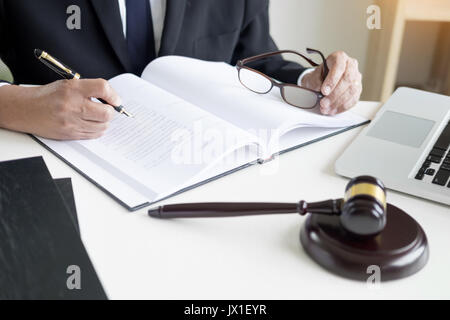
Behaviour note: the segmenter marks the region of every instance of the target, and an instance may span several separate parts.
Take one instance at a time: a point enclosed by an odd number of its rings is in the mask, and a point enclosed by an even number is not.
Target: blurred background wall
[[[271,0],[270,6],[271,33],[280,49],[292,49],[303,52],[307,46],[320,50],[326,55],[341,49],[358,60],[363,77],[368,80],[361,99],[372,100],[385,100],[394,87],[404,85],[447,94],[449,84],[441,82],[449,81],[445,74],[449,65],[448,43],[450,43],[449,22],[445,24],[436,20],[434,14],[445,20],[450,14],[448,7],[450,0]],[[378,4],[381,8],[382,30],[369,30],[366,23],[368,16],[366,10],[370,4]],[[393,22],[404,10],[417,11],[411,21],[402,24],[402,37],[397,34],[392,35],[394,27]],[[395,47],[398,42],[399,52],[394,51],[394,59],[380,59],[390,47]],[[6,67],[0,61],[0,79],[12,80],[12,78]],[[384,43],[384,51],[377,51],[379,45],[373,43],[391,36],[389,44]],[[395,73],[386,87],[385,75],[389,70]],[[375,75],[379,69],[386,68],[383,73]],[[426,9],[414,8],[421,5],[426,5]],[[390,62],[394,67],[386,67]],[[436,84],[435,77],[440,79]],[[440,69],[441,75],[436,74]]]
[[[337,50],[343,50],[353,57],[358,59],[360,63],[360,69],[364,72],[366,61],[366,54],[370,31],[366,26],[366,9],[373,1],[367,0],[272,0],[270,4],[271,33],[278,46],[282,49],[293,49],[304,53],[307,47],[321,50],[326,56]]]

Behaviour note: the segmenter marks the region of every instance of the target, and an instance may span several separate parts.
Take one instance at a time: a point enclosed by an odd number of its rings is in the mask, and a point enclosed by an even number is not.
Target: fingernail
[[[324,95],[326,95],[330,94],[331,90],[331,87],[327,85],[328,86],[325,86],[323,91]]]

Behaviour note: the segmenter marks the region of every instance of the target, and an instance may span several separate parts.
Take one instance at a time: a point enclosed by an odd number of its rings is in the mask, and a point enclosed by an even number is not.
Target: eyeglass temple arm
[[[257,60],[270,57],[276,55],[287,53],[291,53],[299,56],[303,58],[309,63],[313,66],[316,67],[319,65],[307,57],[302,54],[292,50],[280,50],[282,51],[277,51],[258,55],[246,58],[238,61],[237,65],[242,66],[246,64],[254,61]],[[328,67],[326,63],[326,60],[322,53],[318,50],[317,50],[309,48],[306,49],[308,53],[316,53],[320,55],[323,61],[324,68],[322,74],[323,79],[321,80],[325,80],[326,76],[327,76],[329,71]]]
[[[291,53],[300,56],[306,60],[312,65],[314,66],[318,66],[318,64],[313,61],[305,56],[304,55],[292,50],[280,50],[282,51],[278,51],[266,53],[250,57],[240,60],[241,64],[244,65],[244,64],[252,62],[256,60],[270,57],[276,55],[287,53]]]
[[[314,53],[318,54],[321,56],[323,63],[322,80],[323,81],[325,80],[328,75],[329,72],[329,68],[328,68],[326,59],[322,53],[318,50],[310,48],[307,48],[306,50],[308,54]]]

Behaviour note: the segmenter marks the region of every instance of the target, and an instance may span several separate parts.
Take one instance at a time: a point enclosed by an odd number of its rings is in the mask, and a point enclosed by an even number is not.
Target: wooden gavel
[[[342,227],[347,231],[354,235],[366,237],[378,235],[386,225],[386,190],[384,185],[379,179],[368,176],[361,176],[351,180],[346,187],[345,197],[341,199],[329,200],[309,203],[303,200],[296,203],[197,203],[176,204],[161,206],[156,208],[150,209],[148,213],[151,217],[164,219],[177,218],[206,218],[229,217],[274,214],[285,214],[296,213],[301,215],[310,214],[335,215],[339,216]]]

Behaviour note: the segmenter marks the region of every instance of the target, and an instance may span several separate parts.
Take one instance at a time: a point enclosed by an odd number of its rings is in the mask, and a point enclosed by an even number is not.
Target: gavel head
[[[383,230],[386,224],[386,211],[387,207],[386,198],[386,192],[384,184],[378,179],[370,176],[361,176],[353,179],[348,183],[341,211],[340,220],[343,227],[352,234],[362,237],[368,237],[377,235]]]

